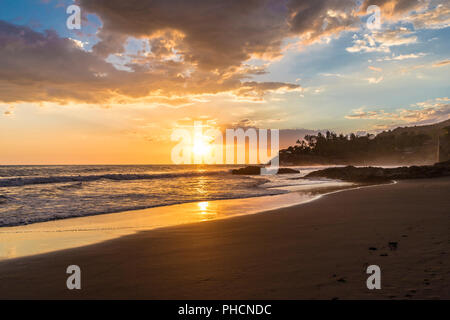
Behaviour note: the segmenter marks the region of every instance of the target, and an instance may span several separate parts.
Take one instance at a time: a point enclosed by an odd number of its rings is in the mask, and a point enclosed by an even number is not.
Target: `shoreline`
[[[354,188],[353,183],[330,181],[318,184],[293,186],[295,190],[281,194],[207,201],[196,201],[164,206],[160,206],[143,209],[122,211],[118,212],[57,219],[24,225],[0,227],[0,261],[42,254],[91,245],[133,234],[142,231],[148,231],[157,229],[207,221],[226,219],[238,216],[254,214],[269,210],[278,209],[309,202],[318,199],[323,195],[332,192]],[[279,190],[290,190],[290,187],[280,187]]]
[[[447,198],[450,178],[439,178],[403,181],[393,184],[362,188],[343,193],[328,194],[312,202],[250,215],[150,230],[88,246],[0,262],[0,298],[112,298],[189,299],[369,299],[397,299],[414,298],[425,299],[450,299],[449,267],[448,263],[449,243],[448,239],[450,202]],[[65,268],[71,264],[78,264],[83,272],[83,290],[71,292],[65,288]],[[382,290],[369,291],[365,286],[365,264],[379,264],[382,270]],[[387,245],[389,241],[398,241],[399,249],[391,252]]]

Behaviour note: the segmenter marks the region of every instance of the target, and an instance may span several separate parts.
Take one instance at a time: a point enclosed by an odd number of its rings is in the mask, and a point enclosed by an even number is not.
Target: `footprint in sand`
[[[388,245],[389,245],[389,249],[392,251],[397,250],[398,246],[398,243],[396,242],[389,242]]]

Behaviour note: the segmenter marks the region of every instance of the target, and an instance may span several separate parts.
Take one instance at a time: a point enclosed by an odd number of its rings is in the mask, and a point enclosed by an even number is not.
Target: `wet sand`
[[[449,263],[450,235],[450,178],[402,181],[393,185],[375,186],[329,194],[315,201],[295,206],[255,214],[146,231],[93,245],[0,262],[0,298],[139,298],[162,299],[425,299],[450,299],[450,267]],[[82,290],[68,290],[66,286],[66,267],[73,264],[79,265],[82,273]],[[366,267],[373,264],[381,267],[381,290],[368,290],[366,286]],[[398,242],[396,251],[389,248],[388,242]]]
[[[310,185],[301,185],[277,189],[285,189],[292,192],[277,195],[235,199],[194,202],[107,214],[103,214],[56,220],[11,227],[0,227],[0,261],[73,248],[85,246],[149,230],[211,220],[224,219],[240,215],[254,214],[266,210],[272,210],[314,200],[324,194],[348,188],[355,188],[355,184],[338,182],[333,181]]]

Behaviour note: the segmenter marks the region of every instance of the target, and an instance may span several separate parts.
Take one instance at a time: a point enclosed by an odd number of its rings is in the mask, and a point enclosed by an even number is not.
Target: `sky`
[[[171,134],[178,128],[192,128],[196,120],[207,128],[260,128],[280,130],[281,148],[291,145],[303,135],[329,129],[339,133],[375,133],[397,127],[435,123],[448,119],[450,112],[450,2],[442,0],[315,0],[230,0],[226,1],[120,0],[1,0],[0,8],[0,164],[124,164],[171,163],[171,151],[177,143],[171,140]],[[73,13],[66,10],[71,5],[79,6],[81,15],[80,29],[68,29],[67,22]],[[373,26],[371,4],[379,9],[380,24]]]

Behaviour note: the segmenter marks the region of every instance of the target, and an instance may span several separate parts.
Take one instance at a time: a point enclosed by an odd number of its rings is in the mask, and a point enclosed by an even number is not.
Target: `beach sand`
[[[369,187],[329,194],[315,201],[295,206],[254,214],[146,231],[93,245],[0,262],[0,298],[60,298],[64,299],[99,298],[207,299],[450,299],[450,178],[433,179],[402,181],[396,184]],[[67,290],[65,269],[73,263],[81,267],[82,290]],[[381,267],[381,290],[368,290],[366,286],[366,267],[374,264]],[[398,242],[397,250],[389,250],[388,242]]]

